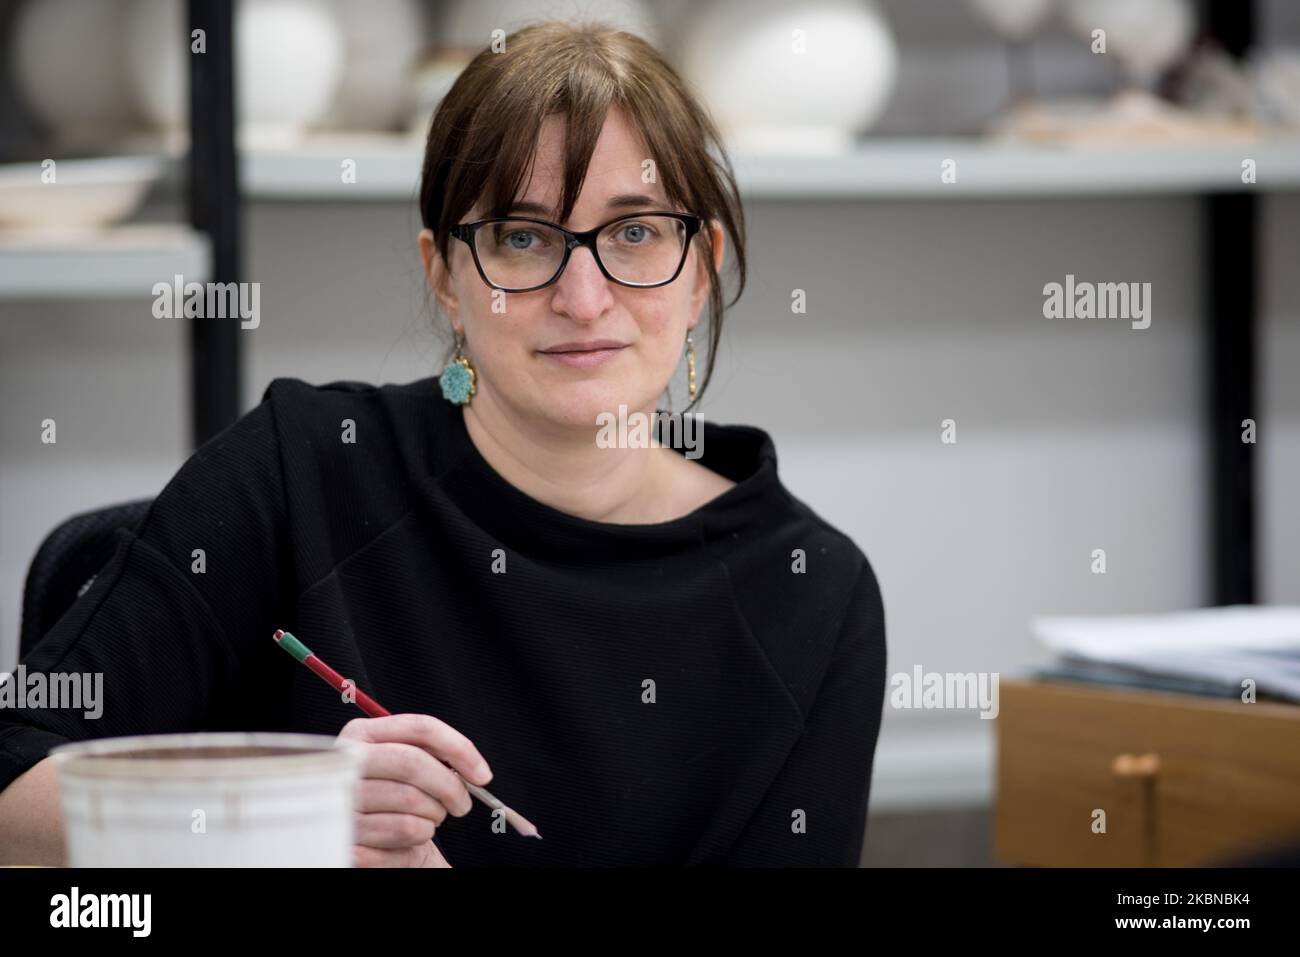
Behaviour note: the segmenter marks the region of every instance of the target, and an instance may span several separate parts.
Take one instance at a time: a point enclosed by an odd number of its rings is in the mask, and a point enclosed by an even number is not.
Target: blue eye
[[[497,246],[513,252],[535,251],[547,246],[547,238],[534,229],[528,229],[514,229],[500,233],[496,240]]]
[[[633,245],[641,245],[657,236],[657,232],[649,225],[639,222],[624,224],[620,231],[624,239],[628,241]]]

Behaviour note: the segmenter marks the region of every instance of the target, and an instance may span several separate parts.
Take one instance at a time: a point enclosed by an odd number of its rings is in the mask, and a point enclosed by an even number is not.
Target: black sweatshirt
[[[489,790],[537,824],[542,841],[494,829],[491,810],[481,804],[439,826],[435,839],[452,866],[642,866],[646,865],[857,866],[864,834],[868,789],[885,688],[884,612],[877,581],[863,552],[782,487],[771,437],[758,428],[705,423],[701,463],[739,484],[681,519],[650,525],[611,524],[578,518],[533,500],[494,471],[468,437],[461,409],[442,399],[436,377],[402,385],[274,380],[259,405],[197,451],[166,485],[135,532],[122,531],[112,561],[24,661],[27,672],[103,672],[102,715],[92,721],[79,710],[0,709],[0,790],[64,740],[233,728],[333,734],[363,713],[277,647],[271,635],[283,627],[390,711],[432,714],[469,737],[494,770]]]

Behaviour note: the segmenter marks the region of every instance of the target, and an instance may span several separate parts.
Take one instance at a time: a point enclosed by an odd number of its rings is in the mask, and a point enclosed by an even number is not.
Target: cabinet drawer
[[[1300,706],[1276,703],[1243,704],[1238,701],[1169,693],[1101,688],[1056,682],[1002,681],[1000,691],[994,852],[1001,863],[1032,866],[1205,866],[1300,840]],[[1105,833],[1094,833],[1094,813],[1105,811]]]

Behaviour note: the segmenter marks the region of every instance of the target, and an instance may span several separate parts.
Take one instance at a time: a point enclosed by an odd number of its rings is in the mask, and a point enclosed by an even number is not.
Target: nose
[[[611,282],[603,275],[591,249],[579,246],[572,248],[569,260],[562,274],[553,286],[552,307],[555,311],[564,314],[577,321],[592,321],[609,309],[614,300]]]

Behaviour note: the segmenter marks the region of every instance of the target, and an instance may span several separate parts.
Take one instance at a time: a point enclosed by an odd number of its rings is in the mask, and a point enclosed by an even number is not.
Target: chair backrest
[[[64,521],[48,534],[38,549],[29,568],[24,588],[19,650],[20,661],[87,589],[95,576],[111,559],[116,546],[116,533],[120,528],[134,529],[138,527],[153,499],[146,498],[79,514]]]

